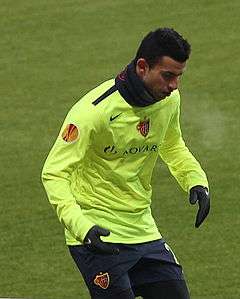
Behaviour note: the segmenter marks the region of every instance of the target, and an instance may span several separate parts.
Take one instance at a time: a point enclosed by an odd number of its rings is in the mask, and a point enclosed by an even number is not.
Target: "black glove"
[[[100,236],[108,236],[110,235],[110,231],[106,229],[100,227],[96,225],[89,230],[85,237],[83,244],[90,250],[94,252],[98,252],[108,254],[119,254],[119,249],[110,244],[103,242],[100,238]]]
[[[198,212],[196,218],[195,227],[198,228],[207,216],[209,212],[210,208],[210,198],[209,193],[207,188],[202,186],[197,185],[197,186],[192,187],[190,190],[190,195],[189,200],[191,204],[196,204],[197,200],[198,202],[199,207]]]

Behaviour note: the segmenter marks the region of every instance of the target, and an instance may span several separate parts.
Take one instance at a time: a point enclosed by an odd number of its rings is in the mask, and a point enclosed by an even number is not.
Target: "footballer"
[[[145,299],[189,299],[190,297],[181,266],[156,225],[151,212],[151,198],[152,194],[151,179],[153,170],[158,157],[166,163],[171,173],[188,196],[191,204],[198,204],[198,210],[194,226],[199,227],[209,213],[210,205],[209,188],[206,175],[199,163],[191,153],[185,144],[182,136],[179,119],[180,113],[180,96],[178,88],[180,79],[185,70],[191,51],[190,43],[174,30],[169,28],[160,28],[147,34],[141,42],[135,57],[116,78],[108,80],[91,90],[76,103],[68,113],[57,138],[45,162],[42,172],[42,179],[48,198],[65,230],[66,243],[72,257],[83,277],[92,299],[114,298],[119,299],[132,299],[139,296]],[[164,193],[158,199],[164,202]]]

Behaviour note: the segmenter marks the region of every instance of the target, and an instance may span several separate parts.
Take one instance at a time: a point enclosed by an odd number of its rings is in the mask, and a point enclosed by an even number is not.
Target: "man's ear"
[[[147,74],[145,73],[149,70],[149,66],[148,64],[144,58],[140,58],[137,60],[136,67],[136,72],[138,75],[139,76],[142,78]]]

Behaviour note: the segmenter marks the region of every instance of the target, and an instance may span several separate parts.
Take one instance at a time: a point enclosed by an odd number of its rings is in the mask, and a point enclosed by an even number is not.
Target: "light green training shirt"
[[[56,141],[47,158],[42,173],[42,180],[50,202],[56,211],[59,219],[65,228],[66,244],[71,245],[81,244],[89,229],[95,224],[110,230],[111,234],[107,237],[101,237],[102,241],[117,243],[140,243],[162,238],[152,216],[150,207],[152,194],[151,181],[152,172],[156,161],[159,155],[168,166],[172,174],[187,193],[194,185],[202,185],[208,187],[206,175],[186,146],[182,138],[179,120],[180,108],[180,96],[177,90],[165,99],[147,107],[132,107],[124,100],[117,90],[97,104],[92,103],[114,84],[114,80],[109,80],[92,90],[73,106],[67,115]]]

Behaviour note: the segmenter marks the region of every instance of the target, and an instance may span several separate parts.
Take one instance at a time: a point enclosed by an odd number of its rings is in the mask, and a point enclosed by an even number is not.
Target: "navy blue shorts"
[[[142,285],[159,281],[180,280],[184,280],[184,278],[181,265],[177,261],[172,251],[163,239],[154,241],[138,244],[113,244],[118,247],[120,251],[119,255],[114,255],[98,253],[93,253],[83,245],[69,246],[70,252],[86,283],[92,297],[95,298],[102,298],[114,295],[131,288],[133,290]]]

